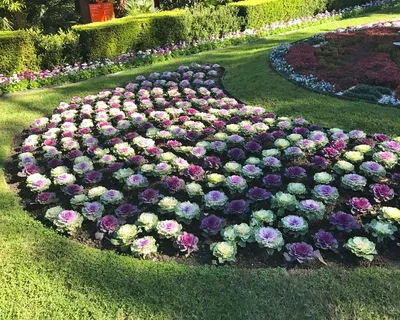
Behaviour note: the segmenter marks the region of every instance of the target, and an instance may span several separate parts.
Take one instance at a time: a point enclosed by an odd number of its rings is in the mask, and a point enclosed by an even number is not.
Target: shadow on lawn
[[[77,292],[87,296],[91,304],[88,308],[108,308],[110,314],[122,310],[124,314],[132,316],[145,310],[151,310],[149,314],[160,314],[173,319],[265,319],[267,315],[272,319],[337,319],[341,315],[356,315],[357,310],[378,315],[381,311],[394,312],[397,299],[400,293],[400,272],[381,269],[325,269],[317,271],[297,271],[293,274],[282,269],[248,270],[233,268],[198,267],[192,268],[172,263],[157,263],[137,260],[130,257],[119,256],[111,252],[104,252],[82,246],[45,229],[39,223],[23,224],[29,219],[25,213],[18,209],[17,219],[19,226],[12,225],[14,219],[3,222],[0,229],[12,231],[14,237],[20,240],[14,249],[18,250],[18,255],[25,257],[19,263],[18,268],[29,269],[39,265],[39,274],[46,282],[53,281],[64,288],[67,300]]]

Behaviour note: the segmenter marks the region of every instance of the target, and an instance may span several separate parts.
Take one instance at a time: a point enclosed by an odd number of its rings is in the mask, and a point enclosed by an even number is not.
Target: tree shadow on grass
[[[20,291],[36,289],[36,298],[32,300],[32,311],[43,298],[53,302],[48,307],[48,317],[58,308],[63,308],[63,319],[75,317],[83,310],[93,319],[112,319],[122,314],[121,320],[127,318],[136,319],[242,319],[336,319],[342,316],[349,318],[355,316],[396,315],[397,298],[400,293],[400,272],[374,268],[347,270],[343,269],[299,270],[293,273],[280,269],[248,270],[229,267],[191,267],[169,263],[159,263],[139,260],[85,247],[44,228],[40,223],[34,222],[20,209],[16,209],[14,203],[0,200],[2,210],[0,230],[0,253],[3,260],[13,265],[16,275],[23,269],[25,276],[25,287],[17,289],[12,299],[17,299]],[[9,194],[3,192],[1,199],[10,198]],[[7,245],[9,250],[3,250]]]

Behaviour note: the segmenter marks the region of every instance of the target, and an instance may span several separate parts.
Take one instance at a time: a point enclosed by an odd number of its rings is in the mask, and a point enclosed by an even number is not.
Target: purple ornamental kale
[[[221,229],[223,225],[223,220],[220,218],[214,215],[212,215],[205,217],[201,222],[200,229],[201,229],[205,232],[210,235],[216,235]]]
[[[282,175],[276,174],[267,174],[267,175],[263,177],[263,183],[266,188],[273,188],[280,187],[282,183],[281,176]]]
[[[313,247],[312,246],[308,244],[303,242],[298,242],[300,243],[296,243],[286,244],[287,252],[284,253],[284,257],[286,261],[291,262],[295,262],[304,263],[309,262],[315,259],[315,258],[319,258],[320,260],[320,254],[318,250],[314,251]]]
[[[326,159],[324,157],[320,156],[315,156],[311,158],[310,162],[312,163],[312,167],[317,170],[325,169],[327,167],[328,163]]]
[[[227,154],[230,159],[236,161],[242,160],[246,158],[245,153],[242,149],[238,148],[233,148],[229,150]]]
[[[370,187],[374,197],[374,200],[379,203],[382,202],[390,201],[394,196],[394,190],[385,184],[374,184],[370,186]]]
[[[239,199],[237,200],[233,200],[227,204],[224,213],[226,214],[230,214],[243,215],[247,214],[249,210],[249,206],[247,202],[245,200]]]
[[[291,166],[293,167],[289,167],[285,170],[285,174],[288,178],[293,179],[302,179],[306,177],[307,177],[307,173],[305,169],[303,167],[297,166]]]
[[[253,153],[257,153],[261,151],[262,149],[262,148],[260,144],[254,141],[250,141],[245,144],[245,148],[248,152]]]
[[[112,215],[107,215],[103,217],[102,217],[98,224],[98,227],[101,232],[107,233],[111,233],[115,231],[118,227],[118,220]]]
[[[190,253],[198,250],[198,246],[197,245],[199,241],[198,237],[190,233],[184,232],[182,234],[178,236],[174,243],[174,247],[175,246],[182,252],[186,252],[186,257],[190,255]]]
[[[351,207],[351,212],[354,214],[363,213],[367,213],[372,207],[372,206],[367,198],[359,197],[361,198],[353,197],[348,202]]]
[[[206,168],[215,169],[219,169],[222,165],[221,159],[219,157],[215,156],[207,156],[204,160],[204,165]]]
[[[89,185],[95,184],[101,181],[103,176],[101,172],[97,171],[93,171],[86,173],[84,177],[84,182],[87,184],[91,184]]]
[[[73,196],[81,194],[84,192],[84,188],[81,186],[77,184],[69,184],[62,188],[62,190],[66,195]]]
[[[360,225],[356,222],[355,217],[349,214],[340,211],[337,212],[331,215],[330,219],[330,223],[335,226],[338,230],[343,231],[349,233],[353,230],[355,229],[359,229]]]
[[[121,205],[115,210],[115,214],[118,218],[125,219],[132,216],[138,212],[139,211],[137,207],[134,205],[127,203]]]
[[[203,168],[197,165],[191,165],[184,171],[185,175],[189,177],[191,179],[195,181],[199,181],[203,179],[205,172]]]
[[[157,204],[162,196],[157,190],[150,188],[149,188],[140,193],[139,196],[139,202],[141,203],[148,204],[152,205]]]
[[[315,243],[316,247],[317,247],[324,250],[331,250],[335,251],[338,247],[338,242],[330,232],[325,231],[321,229],[316,233],[313,236]]]
[[[52,192],[42,192],[37,195],[36,200],[39,203],[44,205],[52,203],[57,202],[58,199],[57,198],[56,193]]]
[[[255,201],[261,201],[269,199],[272,195],[271,192],[267,191],[266,189],[257,187],[252,187],[254,188],[249,189],[247,193],[247,196],[250,200]]]
[[[165,185],[168,189],[170,193],[175,193],[182,190],[184,188],[185,184],[184,180],[176,176],[173,176],[166,178],[164,182]]]

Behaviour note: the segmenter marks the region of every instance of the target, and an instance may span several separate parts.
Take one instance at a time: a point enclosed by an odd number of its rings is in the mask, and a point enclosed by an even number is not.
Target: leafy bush
[[[145,49],[161,45],[170,42],[175,42],[181,40],[188,40],[188,30],[184,11],[171,11],[161,13],[140,15],[133,17],[127,17],[113,20],[108,22],[94,23],[86,25],[75,26],[73,29],[79,33],[80,50],[84,59],[93,60],[101,58],[113,58],[131,49]]]
[[[243,26],[245,29],[250,28],[259,28],[265,25],[278,21],[282,21],[295,18],[312,15],[316,13],[325,11],[327,9],[337,9],[367,2],[367,0],[311,0],[307,1],[303,0],[246,0],[248,1],[243,1],[231,3],[228,5],[238,8],[240,16],[244,17],[244,22]]]
[[[34,44],[28,34],[22,31],[7,31],[5,32],[0,32],[0,73],[6,74],[10,74],[16,72],[20,72],[28,68],[37,68],[38,64],[37,57],[36,57]]]
[[[59,30],[57,34],[43,34],[39,29],[29,29],[28,32],[35,44],[37,57],[41,68],[44,69],[48,69],[56,67],[62,64],[73,63],[79,59],[78,40],[78,35],[74,32],[70,30],[68,31]]]
[[[201,6],[197,6],[190,10],[188,16],[189,17],[188,24],[189,34],[191,39],[202,39],[207,38],[212,35],[218,36],[239,30],[241,26],[241,19],[238,15],[238,8],[226,6],[221,6],[216,8]]]
[[[240,21],[237,8],[223,6],[215,8],[210,8],[201,6],[197,6],[189,11],[178,10],[174,11],[155,13],[117,19],[104,23],[94,23],[86,25],[73,27],[80,34],[80,46],[83,57],[90,60],[102,58],[113,58],[131,49],[137,50],[141,50],[163,45],[169,43],[207,38],[213,35],[218,36],[240,29]]]

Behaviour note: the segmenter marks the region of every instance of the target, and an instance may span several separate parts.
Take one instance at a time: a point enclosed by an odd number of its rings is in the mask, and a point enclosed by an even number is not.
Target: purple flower
[[[249,210],[249,206],[247,202],[244,200],[241,199],[237,200],[233,200],[227,204],[224,213],[226,214],[230,214],[243,215],[247,214]]]
[[[98,226],[100,230],[101,231],[105,233],[111,233],[115,231],[118,227],[118,220],[112,215],[107,215],[103,217],[100,219]]]
[[[317,247],[324,250],[336,250],[338,247],[338,242],[330,232],[327,232],[321,229],[316,233],[313,236],[315,243],[316,247]]]
[[[281,130],[277,130],[272,132],[273,137],[277,139],[282,138],[284,138],[286,135],[284,131]]]
[[[165,179],[164,183],[165,185],[168,189],[170,193],[175,193],[181,190],[185,187],[185,181],[176,176],[172,176]]]
[[[238,148],[233,148],[229,150],[227,154],[230,159],[236,161],[242,160],[246,158],[245,153],[242,149]]]
[[[154,189],[150,188],[143,191],[143,192],[139,194],[139,202],[141,203],[153,205],[158,203],[160,198],[162,197],[158,191]]]
[[[374,197],[374,200],[379,203],[379,202],[383,202],[390,201],[394,196],[394,190],[392,189],[388,186],[384,184],[374,184],[370,186],[370,187]]]
[[[362,213],[367,213],[372,207],[372,206],[367,198],[359,197],[361,198],[354,197],[349,200],[349,204],[351,207],[351,211],[353,214]]]
[[[250,141],[245,144],[245,148],[248,152],[253,153],[257,153],[261,151],[262,149],[262,148],[260,144],[254,141]]]
[[[155,147],[149,147],[145,149],[145,154],[151,157],[158,158],[159,158],[163,151],[161,148]]]
[[[52,203],[57,202],[57,200],[56,193],[52,192],[42,192],[37,195],[36,200],[39,203],[44,205]]]
[[[289,262],[293,262],[298,261],[296,262],[302,263],[309,262],[313,260],[318,256],[319,252],[314,250],[312,246],[308,244],[303,242],[298,242],[300,243],[294,243],[286,245],[287,250],[284,254],[285,259]]]
[[[216,235],[221,229],[223,225],[223,220],[220,218],[214,215],[212,215],[205,217],[202,221],[200,227],[202,230],[210,235]]]
[[[88,184],[95,184],[101,181],[103,176],[101,172],[97,171],[93,171],[86,173],[84,177],[84,182]]]
[[[271,192],[268,191],[262,188],[256,187],[255,187],[248,190],[247,197],[253,201],[261,201],[269,199],[272,195]]]
[[[66,195],[73,196],[80,194],[82,194],[84,191],[83,187],[79,185],[75,184],[67,184],[62,190]]]
[[[217,169],[219,169],[222,165],[221,159],[219,157],[215,156],[207,156],[204,160],[204,164],[206,168]]]
[[[273,188],[280,187],[282,183],[281,179],[281,175],[277,174],[267,174],[267,175],[263,177],[263,183],[266,188]]]
[[[119,218],[125,219],[132,216],[138,212],[138,208],[132,204],[126,203],[121,205],[115,210],[115,215]]]
[[[293,179],[301,179],[307,177],[307,174],[305,169],[299,166],[292,166],[294,167],[289,167],[285,170],[285,174],[288,178]]]
[[[330,223],[335,226],[338,230],[343,231],[348,233],[352,231],[353,229],[357,229],[360,227],[353,216],[349,214],[340,211],[337,212],[331,215],[330,219]]]
[[[186,176],[195,181],[199,181],[202,180],[205,172],[202,167],[201,167],[197,165],[191,165],[184,171]]]
[[[191,252],[199,250],[197,245],[199,241],[199,239],[194,235],[190,233],[184,232],[176,238],[174,245],[181,251],[186,252],[186,256],[189,256]]]
[[[319,170],[324,169],[326,168],[328,164],[326,159],[323,157],[319,156],[315,156],[311,158],[310,162],[311,162],[314,169]]]

